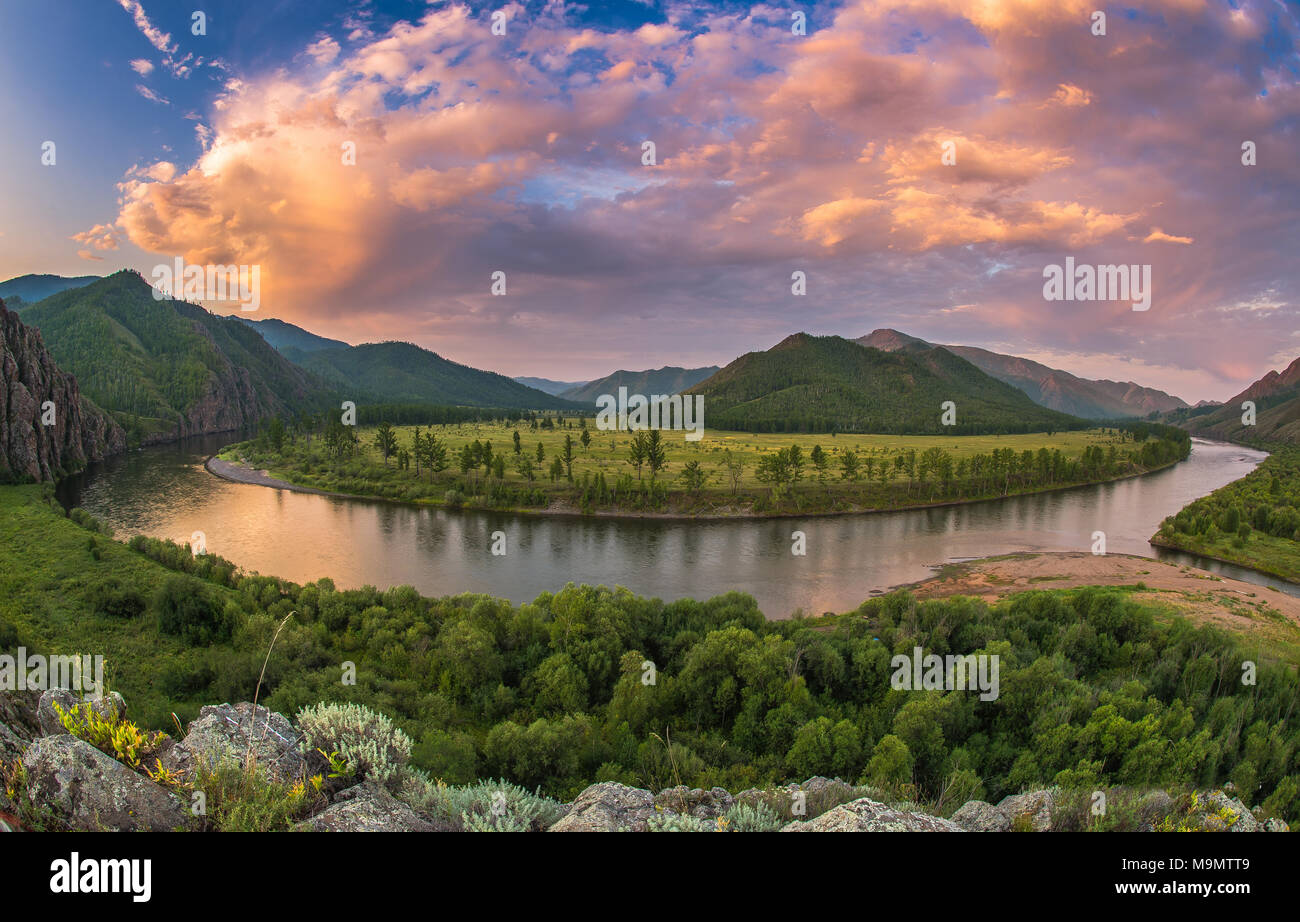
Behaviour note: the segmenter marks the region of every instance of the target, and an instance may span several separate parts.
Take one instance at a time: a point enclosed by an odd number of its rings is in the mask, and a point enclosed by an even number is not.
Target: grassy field
[[[452,489],[469,505],[556,511],[614,511],[690,515],[740,515],[859,511],[978,499],[1078,484],[1139,472],[1147,468],[1125,464],[1134,442],[1125,432],[1102,429],[1046,434],[986,436],[932,436],[759,434],[713,431],[697,442],[686,441],[681,432],[664,432],[668,463],[658,476],[651,496],[649,471],[637,472],[627,461],[633,434],[596,430],[594,420],[585,420],[589,443],[583,446],[581,422],[572,419],[566,428],[550,429],[490,422],[424,427],[447,445],[450,467],[432,480],[426,470],[417,480],[414,465],[400,470],[396,455],[385,462],[374,444],[375,427],[356,429],[359,445],[350,458],[328,458],[322,438],[290,440],[277,453],[262,439],[229,446],[220,457],[260,468],[289,483],[347,494],[441,504]],[[1088,449],[1115,453],[1119,460],[1107,471],[1062,469],[1050,482],[1030,476],[961,476],[966,464],[1000,451],[1022,456],[1045,449],[1073,463]],[[799,445],[805,461],[802,482],[781,488],[759,481],[759,459],[791,445]],[[455,461],[462,446],[490,442],[493,454],[505,456],[503,477],[490,476],[482,468],[464,475]],[[939,474],[897,467],[897,461],[936,449],[951,459],[954,476],[944,483]],[[566,436],[575,440],[571,479],[551,480],[549,465],[563,452]],[[688,489],[680,475],[694,461],[706,475],[701,489]],[[860,472],[856,479],[845,478],[841,461],[849,451],[858,456]],[[416,426],[394,427],[399,448],[411,448]],[[826,472],[820,476],[810,460],[817,445],[826,454]],[[583,486],[602,477],[614,497]],[[524,457],[534,468],[532,481],[515,465]],[[521,451],[515,453],[514,434],[518,431]],[[739,464],[738,478],[728,470]]]

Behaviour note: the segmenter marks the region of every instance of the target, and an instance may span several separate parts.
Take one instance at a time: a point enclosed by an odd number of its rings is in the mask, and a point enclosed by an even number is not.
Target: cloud
[[[95,226],[88,230],[72,235],[71,239],[88,246],[90,249],[102,251],[111,250],[117,250],[119,246],[116,230],[110,226],[101,224]],[[92,258],[84,256],[82,258]]]
[[[1186,245],[1190,245],[1194,242],[1193,238],[1184,236],[1174,236],[1166,233],[1161,229],[1157,227],[1152,229],[1148,235],[1143,240],[1144,243],[1157,242],[1168,242]]]
[[[134,168],[122,181],[117,226],[139,248],[201,262],[257,263],[279,314],[347,339],[412,337],[479,364],[539,363],[587,336],[599,354],[633,362],[647,354],[710,363],[774,343],[796,326],[859,329],[863,315],[939,341],[979,341],[1003,325],[1046,350],[1141,356],[1154,371],[1221,360],[1224,368],[1249,366],[1295,327],[1294,267],[1285,241],[1297,239],[1300,162],[1283,156],[1300,113],[1300,92],[1258,39],[1268,17],[1177,0],[1151,0],[1145,16],[1094,38],[1086,28],[1093,1],[970,3],[953,0],[866,0],[815,16],[809,36],[793,37],[782,12],[677,8],[668,22],[630,29],[575,29],[554,4],[500,38],[468,7],[447,4],[383,29],[363,11],[344,23],[348,45],[320,34],[290,57],[311,65],[234,75],[195,125],[203,151],[193,163]],[[1041,268],[1068,255],[1093,264],[1152,263],[1157,288],[1151,311],[1135,315],[1127,305],[1044,303]],[[1198,323],[1262,290],[1277,290],[1278,310],[1245,312],[1253,324],[1229,345],[1199,343]],[[792,321],[787,283],[792,268],[805,268],[819,297]],[[523,315],[551,318],[523,343],[510,334]],[[496,268],[508,272],[510,297],[491,298],[486,280]],[[1239,166],[1241,138],[1260,143],[1261,166]],[[641,165],[644,140],[655,141],[657,163]],[[943,142],[954,142],[955,165],[941,159]],[[343,143],[355,144],[356,164],[343,163]]]
[[[135,91],[144,98],[153,102],[165,105],[170,105],[170,101],[150,88],[141,84],[135,84]]]
[[[194,61],[194,56],[188,53],[181,58],[177,58],[178,45],[173,41],[170,33],[165,32],[153,25],[139,0],[118,0],[119,5],[131,16],[136,27],[149,43],[162,54],[162,62],[164,67],[172,76],[180,78],[187,77],[191,72],[191,62],[200,63]],[[136,68],[138,60],[132,62],[131,67]],[[143,75],[149,72],[136,69]]]
[[[154,70],[155,65],[147,59],[135,59],[129,62],[130,67],[137,73],[142,76],[146,76]]]

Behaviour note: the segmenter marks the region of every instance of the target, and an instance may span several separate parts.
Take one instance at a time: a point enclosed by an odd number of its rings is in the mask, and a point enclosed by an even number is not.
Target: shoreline
[[[1001,501],[1011,498],[1080,489],[1137,478],[1167,470],[1188,459],[1183,458],[1144,471],[1128,473],[1108,479],[1034,489],[997,496],[902,505],[883,508],[764,513],[747,512],[690,514],[669,512],[643,512],[600,510],[584,512],[574,507],[487,507],[466,505],[451,507],[442,502],[401,500],[389,497],[324,490],[297,484],[271,476],[267,470],[259,470],[211,455],[203,465],[208,472],[227,481],[322,496],[441,509],[532,516],[678,521],[716,522],[742,520],[763,520],[865,515],[923,510]]]

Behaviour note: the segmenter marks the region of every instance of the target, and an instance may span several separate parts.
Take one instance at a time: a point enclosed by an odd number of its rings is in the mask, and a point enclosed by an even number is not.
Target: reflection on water
[[[111,524],[120,538],[139,533],[185,541],[196,529],[205,532],[208,549],[248,569],[304,582],[327,576],[340,586],[409,584],[430,595],[482,592],[520,602],[572,582],[625,586],[639,594],[670,599],[688,596],[703,599],[734,589],[753,594],[768,617],[854,608],[875,590],[928,577],[933,566],[954,560],[1020,551],[1090,549],[1092,532],[1105,531],[1108,551],[1153,556],[1148,540],[1163,519],[1196,498],[1245,475],[1266,455],[1236,446],[1196,440],[1190,460],[1155,474],[1109,484],[968,505],[869,515],[704,522],[525,516],[475,511],[452,512],[397,504],[300,494],[220,480],[203,469],[203,460],[233,437],[217,436],[127,454],[59,485],[65,505],[79,505]],[[1218,572],[1297,592],[1297,588],[1226,564],[1159,552]],[[791,531],[807,533],[807,556],[791,555]],[[507,533],[507,556],[490,554],[492,531]]]

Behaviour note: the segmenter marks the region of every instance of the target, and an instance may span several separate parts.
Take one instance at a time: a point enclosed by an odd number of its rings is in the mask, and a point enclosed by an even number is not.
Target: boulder
[[[34,806],[48,808],[58,820],[77,830],[138,831],[163,831],[184,828],[192,819],[178,798],[170,792],[88,744],[67,734],[38,739],[28,748],[23,760],[27,775],[26,793]]]
[[[409,806],[393,797],[384,787],[370,782],[364,782],[340,792],[329,807],[300,825],[303,830],[334,832],[424,832],[437,831],[437,827],[419,817]]]
[[[1260,824],[1244,804],[1223,791],[1215,791],[1199,797],[1198,808],[1192,814],[1192,824],[1194,828],[1207,831],[1250,832],[1261,831]]]
[[[0,760],[12,760],[20,756],[23,749],[34,739],[40,735],[40,725],[37,715],[40,691],[0,691]]]
[[[1027,821],[1031,830],[1037,832],[1051,831],[1055,804],[1053,790],[1040,790],[1006,797],[997,806],[1007,814],[1013,830],[1017,820]]]
[[[550,832],[582,832],[599,831],[614,832],[624,829],[639,832],[647,831],[649,818],[655,814],[655,800],[649,791],[633,788],[614,782],[604,782],[587,787],[574,801],[567,815],[550,827]]]
[[[654,804],[662,810],[689,815],[702,819],[715,819],[723,815],[730,809],[734,802],[732,795],[724,789],[717,787],[708,790],[690,789],[683,785],[661,791],[654,799]]]
[[[47,737],[67,733],[55,708],[55,703],[66,714],[78,705],[88,705],[101,717],[123,720],[127,712],[125,701],[119,693],[111,692],[107,695],[96,698],[83,698],[80,694],[63,688],[45,690],[40,696],[38,707],[38,717],[41,733]]]
[[[967,832],[1006,832],[1011,830],[1011,818],[1002,808],[986,802],[977,800],[968,802],[956,811],[950,819]]]
[[[782,828],[780,832],[963,832],[963,828],[952,821],[919,813],[899,810],[864,797],[831,809],[813,820],[792,822]]]
[[[258,706],[254,716],[253,704],[245,702],[236,705],[226,704],[202,707],[197,719],[189,723],[186,736],[169,749],[161,758],[164,767],[190,776],[201,766],[212,768],[224,765],[242,766],[249,759],[263,777],[280,782],[299,780],[307,774],[307,762],[300,750],[301,735],[283,715]]]

